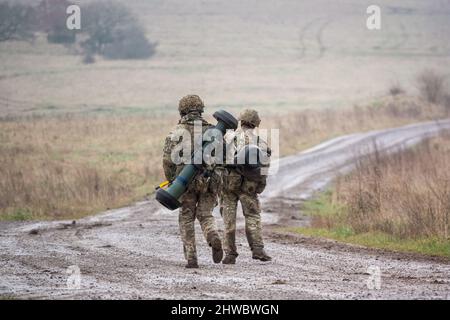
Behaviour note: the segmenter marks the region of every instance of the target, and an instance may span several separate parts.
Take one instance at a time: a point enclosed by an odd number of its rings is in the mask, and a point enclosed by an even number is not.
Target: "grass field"
[[[291,228],[290,231],[312,236],[324,237],[369,247],[412,252],[441,256],[450,258],[450,204],[449,173],[450,155],[450,137],[447,132],[439,137],[427,140],[411,150],[404,150],[394,154],[380,154],[362,159],[355,171],[337,180],[333,189],[320,195],[304,204],[303,211],[312,218],[311,228]]]
[[[164,138],[178,121],[176,116],[148,116],[124,114],[94,115],[70,115],[16,118],[0,121],[0,218],[16,220],[78,217],[127,204],[143,198],[153,192],[154,186],[163,180],[161,161]],[[370,105],[337,110],[310,110],[284,115],[263,116],[262,128],[280,129],[280,156],[295,153],[329,138],[342,134],[394,126],[422,120],[430,120],[448,115],[448,110],[439,105],[429,104],[417,98],[399,96],[384,98]]]
[[[150,40],[158,42],[157,54],[149,60],[113,61],[97,57],[96,63],[85,65],[76,48],[46,43],[45,35],[39,34],[33,43],[10,41],[0,43],[0,216],[4,219],[20,219],[77,217],[130,203],[151,193],[155,184],[163,179],[161,167],[161,150],[164,137],[177,121],[177,103],[180,98],[189,93],[198,93],[206,101],[208,118],[217,108],[225,108],[236,115],[245,107],[257,108],[263,117],[263,127],[280,129],[280,155],[288,155],[340,134],[389,127],[447,116],[449,111],[416,98],[415,76],[425,68],[433,68],[445,76],[450,75],[450,22],[448,18],[450,7],[445,1],[399,1],[394,6],[390,0],[379,1],[382,11],[382,30],[370,31],[365,27],[367,1],[319,1],[269,0],[231,1],[132,0],[123,2],[133,10],[145,26]],[[408,93],[395,98],[385,96],[391,84],[399,84]],[[82,5],[90,1],[73,1]]]
[[[445,75],[450,75],[450,21],[448,17],[450,6],[446,1],[435,0],[431,1],[407,0],[394,2],[385,0],[376,2],[382,8],[382,26],[380,31],[369,31],[366,27],[366,8],[372,3],[368,1],[350,0],[337,2],[329,0],[305,1],[287,0],[213,1],[193,0],[188,2],[180,0],[131,0],[123,2],[133,10],[146,27],[148,38],[158,42],[157,54],[149,60],[135,61],[110,61],[99,58],[96,64],[84,65],[73,49],[57,45],[49,45],[41,35],[33,44],[13,42],[0,42],[0,115],[47,112],[113,112],[123,109],[127,112],[164,112],[172,109],[180,97],[192,91],[201,95],[212,109],[225,106],[235,110],[250,105],[266,111],[282,112],[321,107],[347,107],[357,103],[365,103],[385,93],[386,87],[398,82],[414,95],[414,76],[424,68],[435,68]],[[73,1],[82,4],[90,1]]]

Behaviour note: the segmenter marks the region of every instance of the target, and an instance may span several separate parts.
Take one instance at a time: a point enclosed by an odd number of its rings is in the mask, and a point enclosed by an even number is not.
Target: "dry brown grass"
[[[448,112],[444,106],[429,103],[422,99],[404,95],[395,96],[388,96],[378,100],[369,105],[363,106],[356,105],[352,108],[333,108],[317,110],[305,110],[300,112],[281,115],[272,115],[263,119],[262,126],[266,128],[280,128],[280,151],[281,155],[286,155],[291,154],[312,146],[327,139],[340,135],[384,128],[393,127],[418,121],[431,120],[448,116]]]
[[[160,116],[156,118],[146,115],[127,115],[84,116],[53,116],[4,119],[0,121],[0,217],[13,219],[77,217],[110,208],[128,204],[152,192],[156,183],[162,180],[161,153],[164,137],[177,122],[177,115]],[[264,128],[281,128],[280,152],[282,156],[297,152],[328,138],[341,134],[400,125],[416,121],[442,117],[444,111],[442,107],[404,96],[384,99],[370,106],[336,110],[310,110],[286,114],[262,114]]]
[[[423,98],[432,103],[439,103],[442,99],[444,94],[445,88],[445,76],[430,69],[428,69],[423,71],[418,75],[417,79],[417,83],[419,91]]]
[[[375,232],[380,232],[401,238],[437,238],[445,240],[449,239],[450,205],[450,133],[448,132],[439,137],[426,140],[415,148],[403,150],[394,154],[377,153],[361,158],[355,171],[349,175],[338,180],[334,193],[333,199],[345,207],[346,214],[344,218],[345,224],[350,226],[356,233]]]
[[[53,118],[36,118],[4,121],[0,122],[0,207],[3,217],[20,218],[24,216],[38,218],[48,217],[52,218],[83,215],[128,203],[149,193],[161,174],[160,157],[161,139],[172,119],[156,119],[136,117],[66,117]]]

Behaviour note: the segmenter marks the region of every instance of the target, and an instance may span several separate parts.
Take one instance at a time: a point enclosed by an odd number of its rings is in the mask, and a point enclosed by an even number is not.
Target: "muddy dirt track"
[[[350,135],[331,140],[305,152],[279,160],[279,172],[270,178],[269,185],[263,196],[263,217],[267,252],[274,258],[272,262],[264,263],[253,261],[244,236],[241,218],[238,236],[238,247],[240,254],[236,265],[232,266],[212,263],[209,250],[197,227],[197,238],[200,270],[185,270],[176,213],[168,211],[152,200],[129,207],[110,211],[77,221],[39,222],[0,222],[0,297],[78,299],[140,298],[159,299],[348,299],[417,299],[450,299],[450,262],[441,259],[389,252],[341,244],[331,241],[298,236],[278,231],[281,226],[299,225],[309,223],[298,210],[300,202],[325,186],[339,172],[349,170],[357,157],[371,150],[375,140],[379,148],[394,149],[401,145],[410,145],[429,135],[436,134],[441,128],[450,128],[450,120],[438,122],[430,122],[393,129]],[[77,265],[81,273],[80,289],[69,289],[67,267]],[[381,289],[367,288],[369,273],[377,268],[381,271]],[[220,215],[216,212],[217,221],[221,227]]]

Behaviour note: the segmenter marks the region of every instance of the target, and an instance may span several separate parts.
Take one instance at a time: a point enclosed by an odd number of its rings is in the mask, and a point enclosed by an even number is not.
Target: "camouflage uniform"
[[[264,245],[262,237],[261,216],[260,202],[258,196],[265,189],[266,183],[266,175],[262,175],[258,177],[250,178],[244,176],[236,169],[229,168],[225,170],[223,178],[223,186],[221,194],[221,212],[224,222],[224,249],[227,256],[222,263],[229,264],[234,264],[235,260],[238,255],[235,242],[236,224],[236,217],[238,201],[240,200],[245,220],[245,230],[247,239],[252,252],[253,258],[265,261],[272,260],[264,251]],[[267,143],[254,134],[254,128],[259,126],[260,121],[256,111],[250,110],[245,110],[241,115],[241,128],[232,134],[227,134],[225,138],[227,143],[235,143],[237,152],[249,144],[258,144],[261,150],[270,153]]]
[[[221,184],[221,175],[219,171],[209,166],[202,175],[202,173],[197,174],[191,182],[187,189],[185,194],[180,198],[181,206],[179,214],[179,225],[185,257],[188,262],[187,267],[198,267],[197,263],[197,259],[194,222],[196,217],[198,219],[203,233],[208,243],[213,249],[213,260],[217,263],[221,261],[222,257],[222,248],[221,243],[212,212],[217,203],[219,187]],[[180,105],[179,109],[181,118],[174,131],[166,138],[164,147],[163,166],[166,178],[171,181],[175,178],[182,169],[183,165],[175,165],[171,158],[171,154],[174,147],[180,143],[182,133],[179,132],[185,130],[189,131],[191,139],[191,146],[194,147],[194,123],[197,122],[201,123],[203,133],[212,126],[202,118],[203,104],[198,96],[187,96],[180,100]]]

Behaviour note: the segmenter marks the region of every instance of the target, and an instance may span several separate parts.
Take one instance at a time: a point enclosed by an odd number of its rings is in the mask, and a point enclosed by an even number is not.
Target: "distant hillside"
[[[44,37],[38,38],[34,44],[6,42],[0,44],[0,98],[20,101],[16,104],[0,104],[1,114],[29,110],[39,110],[52,107],[62,110],[114,110],[121,107],[132,112],[150,108],[162,111],[170,110],[182,95],[192,92],[202,95],[208,105],[237,107],[253,105],[266,110],[274,110],[328,106],[344,106],[385,93],[387,85],[398,82],[408,88],[416,74],[426,67],[439,69],[445,74],[450,74],[450,4],[446,1],[395,1],[377,1],[382,9],[382,30],[369,32],[366,27],[366,8],[372,2],[356,0],[343,1],[251,0],[206,1],[202,0],[130,0],[124,2],[133,8],[147,28],[149,38],[159,43],[156,54],[152,59],[141,61],[104,61],[100,59],[94,65],[84,65],[78,55],[61,46],[47,44]],[[74,1],[81,4],[89,1]]]

